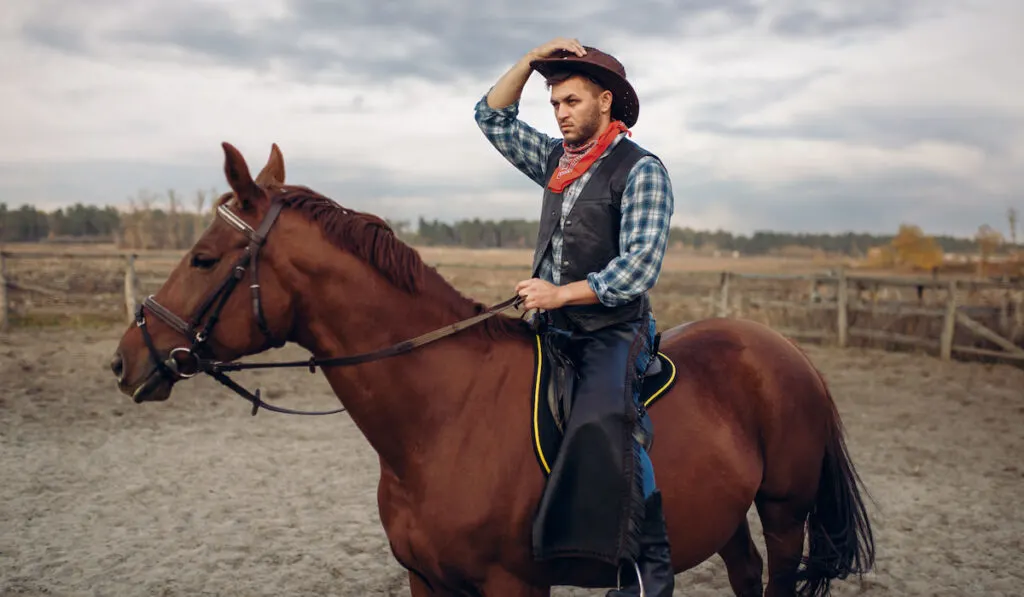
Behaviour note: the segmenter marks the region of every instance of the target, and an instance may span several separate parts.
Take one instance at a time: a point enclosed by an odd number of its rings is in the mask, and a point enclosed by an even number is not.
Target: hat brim
[[[574,55],[570,55],[563,57],[546,58],[531,61],[529,66],[545,77],[558,70],[562,70],[567,67],[592,77],[599,82],[613,94],[612,116],[622,121],[628,127],[634,126],[639,117],[639,101],[635,90],[628,81],[611,70],[593,63]]]

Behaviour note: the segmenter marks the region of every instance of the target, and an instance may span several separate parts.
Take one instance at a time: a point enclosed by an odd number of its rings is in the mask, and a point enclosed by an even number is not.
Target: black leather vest
[[[599,271],[620,254],[619,239],[621,220],[621,198],[629,172],[638,160],[651,154],[627,138],[622,138],[598,165],[573,205],[562,228],[563,239],[562,262],[553,264],[560,272],[560,283],[564,285],[585,279],[589,273]],[[650,309],[649,296],[645,293],[629,303],[612,308],[601,304],[566,306],[558,311],[583,331],[592,331],[615,323],[638,320]],[[541,259],[550,246],[552,236],[559,224],[562,211],[563,195],[545,187],[537,242],[533,262],[533,278],[538,275]],[[564,150],[560,143],[549,156],[545,172],[545,180],[549,180]]]

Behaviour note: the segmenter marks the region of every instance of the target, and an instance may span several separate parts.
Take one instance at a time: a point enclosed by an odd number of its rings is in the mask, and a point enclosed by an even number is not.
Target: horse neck
[[[355,366],[324,368],[324,375],[352,418],[390,469],[401,475],[412,463],[413,454],[425,457],[439,432],[452,433],[444,428],[462,413],[466,401],[474,394],[474,376],[481,375],[485,359],[493,359],[493,351],[506,350],[516,341],[507,339],[489,340],[474,330],[467,330],[419,347],[407,353]],[[434,288],[421,295],[412,295],[391,285],[373,269],[350,255],[335,251],[331,256],[313,251],[315,266],[310,266],[299,287],[305,289],[298,310],[294,339],[317,357],[344,356],[374,351],[440,328],[471,315],[467,302],[436,282],[427,285]]]

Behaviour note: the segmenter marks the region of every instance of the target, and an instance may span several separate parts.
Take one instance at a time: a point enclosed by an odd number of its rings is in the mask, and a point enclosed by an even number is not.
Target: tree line
[[[794,248],[859,257],[866,256],[871,248],[899,243],[900,234],[907,234],[904,225],[892,234],[875,234],[848,232],[836,234],[822,233],[797,233],[774,231],[757,231],[749,235],[734,233],[722,230],[699,230],[689,227],[672,227],[669,236],[669,245],[674,248],[682,248],[704,251],[738,252],[744,255],[767,255]],[[393,221],[389,222],[403,239],[414,244],[429,246],[463,246],[473,248],[533,248],[540,221],[519,219],[489,220],[473,219],[457,221],[453,223],[425,219],[420,217],[415,232],[408,221]],[[976,252],[979,248],[978,237],[958,237],[947,235],[936,235],[926,237],[943,252],[954,253]],[[982,226],[987,232],[992,227]],[[986,235],[986,248],[990,241]]]
[[[173,189],[162,196],[145,192],[129,198],[127,210],[79,204],[47,211],[28,205],[12,209],[0,202],[0,242],[81,241],[112,242],[124,249],[183,249],[192,245],[213,218],[213,200],[217,195],[215,190],[197,192],[188,206]],[[719,230],[698,230],[688,227],[672,227],[669,242],[671,247],[705,251],[738,252],[744,255],[767,255],[797,249],[858,257],[867,256],[872,248],[898,246],[907,229],[905,225],[890,235],[847,232],[838,234],[758,231],[748,235]],[[460,246],[472,248],[533,248],[540,222],[526,219],[483,220],[478,218],[447,222],[420,217],[414,229],[409,220],[388,220],[396,232],[404,241],[421,246]],[[1007,215],[1010,226],[1009,243],[989,225],[983,225],[975,237],[928,236],[915,227],[914,236],[926,236],[931,252],[959,253],[1000,252],[1016,243],[1016,210],[1010,209]]]
[[[128,199],[128,209],[121,209],[111,206],[84,205],[80,203],[47,211],[25,204],[13,210],[5,203],[0,203],[0,242],[92,242],[113,243],[124,249],[183,249],[191,246],[213,218],[212,199],[217,196],[215,192],[198,191],[194,197],[191,206],[186,206],[180,196],[172,190],[162,197],[154,193],[142,192]]]

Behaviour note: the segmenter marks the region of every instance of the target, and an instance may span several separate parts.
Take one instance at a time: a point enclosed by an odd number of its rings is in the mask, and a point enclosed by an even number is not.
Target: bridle
[[[225,202],[217,207],[217,213],[224,221],[247,236],[249,243],[232,267],[231,273],[205,297],[190,320],[185,320],[157,302],[151,294],[136,308],[135,322],[142,334],[151,358],[161,375],[171,383],[206,373],[253,404],[251,415],[256,415],[260,408],[286,414],[307,415],[328,415],[345,411],[344,407],[327,411],[300,411],[272,405],[261,400],[260,389],[250,392],[226,375],[227,371],[270,368],[305,367],[315,374],[316,367],[351,366],[402,354],[470,327],[512,307],[518,307],[524,299],[516,295],[472,317],[375,351],[348,356],[319,359],[312,357],[308,360],[249,363],[218,361],[209,357],[213,354],[208,343],[213,330],[228,299],[248,270],[250,274],[250,291],[254,316],[266,342],[263,349],[282,346],[286,340],[275,338],[268,326],[263,312],[258,275],[258,255],[284,206],[280,200],[273,200],[258,229],[254,229],[230,210]],[[189,340],[190,346],[173,348],[165,361],[160,358],[147,325],[146,310]],[[178,358],[179,354],[192,363],[186,368]]]

